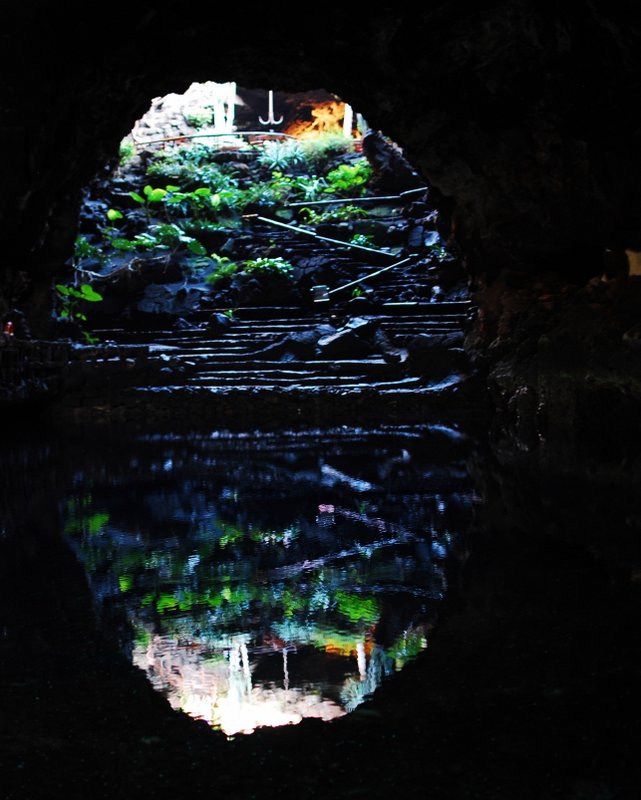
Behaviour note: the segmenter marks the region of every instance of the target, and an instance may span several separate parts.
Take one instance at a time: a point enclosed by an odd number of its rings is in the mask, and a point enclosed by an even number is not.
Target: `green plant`
[[[366,294],[365,293],[360,287],[356,287],[352,290],[351,297],[354,299],[362,297]],[[359,511],[359,513],[363,513],[365,512]]]
[[[104,261],[104,255],[100,247],[90,243],[86,236],[79,235],[76,239],[74,245],[73,263],[76,268],[85,260],[94,259],[101,262]]]
[[[374,239],[373,235],[369,234],[355,234],[350,238],[350,243],[353,244],[370,247],[374,245]]]
[[[144,208],[149,223],[151,219],[151,206],[162,201],[167,193],[167,190],[160,188],[154,188],[150,185],[146,185],[143,190],[143,195],[133,191],[129,191],[128,194],[133,200]]]
[[[128,139],[121,140],[119,147],[119,166],[125,166],[136,156],[136,148],[134,143]]]
[[[272,169],[282,170],[289,169],[302,164],[305,162],[305,152],[299,141],[295,139],[287,139],[283,141],[269,140],[263,143],[257,159],[262,166],[266,166]]]
[[[62,319],[66,319],[78,323],[83,337],[88,344],[96,344],[99,340],[84,329],[83,323],[87,322],[87,317],[82,310],[82,304],[86,302],[99,302],[103,300],[102,295],[94,290],[89,284],[82,284],[78,287],[72,285],[62,284],[56,284],[55,288],[58,294],[59,304],[59,315]]]
[[[358,160],[352,164],[342,164],[333,169],[326,175],[327,187],[324,191],[347,197],[353,197],[362,196],[366,189],[367,184],[372,176],[372,169],[368,161],[364,158]]]
[[[304,140],[301,145],[305,156],[307,165],[310,170],[319,174],[324,173],[335,160],[352,152],[354,148],[354,141],[340,133],[324,133],[318,136]]]
[[[362,207],[351,204],[348,204],[318,211],[306,206],[299,210],[299,217],[302,222],[312,225],[316,225],[327,222],[336,222],[347,221],[366,218],[369,216],[368,211]]]
[[[180,164],[192,164],[198,166],[211,163],[215,155],[218,152],[217,147],[207,143],[190,141],[190,143],[181,145],[171,150],[163,151],[159,153],[156,160]]]
[[[294,267],[290,262],[280,257],[262,257],[236,262],[231,261],[227,258],[212,254],[212,258],[217,264],[216,269],[205,279],[208,284],[214,285],[224,278],[229,278],[239,273],[249,276],[259,275],[266,276],[281,276],[290,277]]]
[[[260,258],[248,260],[242,262],[244,272],[251,275],[256,274],[263,275],[276,274],[286,276],[290,275],[294,268],[290,262],[280,257],[260,257]]]
[[[177,211],[185,215],[192,215],[197,218],[206,218],[209,214],[217,212],[221,204],[221,199],[219,194],[213,192],[211,188],[202,186],[190,191],[182,191],[179,186],[167,185],[162,200],[168,212]]]
[[[230,278],[235,275],[239,268],[238,263],[232,261],[227,257],[212,253],[210,257],[215,266],[215,270],[205,278],[206,283],[213,285],[226,278]]]
[[[195,238],[187,234],[179,225],[172,223],[161,223],[149,226],[148,230],[136,235],[131,239],[119,237],[108,238],[109,243],[117,250],[126,251],[133,251],[139,248],[165,250],[170,249],[177,250],[183,246],[195,255],[202,256],[206,255],[206,248]]]
[[[274,171],[269,186],[277,196],[280,202],[286,202],[296,200],[301,200],[312,202],[321,198],[327,187],[327,183],[324,178],[320,178],[315,175],[307,176],[288,176],[279,171]]]
[[[184,114],[185,119],[189,125],[197,129],[209,124],[212,123],[213,113],[211,108],[200,108]]]
[[[437,261],[441,262],[447,259],[449,255],[447,250],[443,246],[435,244],[430,247],[430,251],[433,256],[437,259]]]
[[[214,163],[196,161],[167,157],[151,163],[147,168],[146,173],[148,177],[179,183],[186,190],[198,186],[206,186],[214,191],[230,188],[237,186],[237,179],[227,173]]]

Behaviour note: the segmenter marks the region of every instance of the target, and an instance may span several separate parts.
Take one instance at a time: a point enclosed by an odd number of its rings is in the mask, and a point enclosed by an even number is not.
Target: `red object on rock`
[[[3,333],[12,336],[14,335],[14,327],[12,322],[10,321],[6,321],[3,328]]]

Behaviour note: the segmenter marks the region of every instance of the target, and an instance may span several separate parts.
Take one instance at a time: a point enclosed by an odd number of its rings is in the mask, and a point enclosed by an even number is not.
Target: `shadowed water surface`
[[[446,564],[463,553],[475,502],[466,469],[467,439],[454,429],[430,426],[420,429],[318,431],[288,435],[256,435],[142,436],[79,454],[69,488],[59,499],[65,537],[86,570],[102,625],[117,631],[121,645],[173,707],[203,719],[229,736],[261,727],[296,723],[309,716],[330,720],[348,713],[428,645],[430,629],[447,587]]]

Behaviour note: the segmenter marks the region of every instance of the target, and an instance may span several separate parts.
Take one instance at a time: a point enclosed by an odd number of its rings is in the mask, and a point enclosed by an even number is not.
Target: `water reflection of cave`
[[[309,717],[329,721],[352,711],[380,686],[384,678],[400,668],[403,660],[393,658],[366,636],[341,647],[335,646],[335,671],[343,676],[336,693],[329,691],[325,682],[304,681],[301,685],[293,685],[290,676],[290,661],[300,655],[310,661],[319,655],[313,646],[282,643],[263,650],[252,647],[250,634],[240,633],[218,641],[216,650],[209,646],[182,641],[152,633],[146,642],[136,644],[133,655],[133,663],[146,672],[155,688],[166,696],[172,707],[204,720],[227,735],[252,732],[257,727],[296,724]],[[428,645],[423,629],[410,633],[421,637],[424,646]],[[260,677],[263,671],[269,673],[272,680]],[[281,673],[276,680],[274,672]]]
[[[146,437],[116,447],[109,461],[101,448],[93,449],[75,469],[81,483],[93,487],[64,499],[66,538],[83,563],[104,621],[120,630],[122,646],[173,707],[200,717],[229,735],[261,727],[297,723],[307,716],[330,720],[352,711],[385,680],[426,648],[440,600],[448,589],[443,563],[469,525],[473,505],[467,475],[458,459],[466,449],[457,438],[441,438],[441,427],[432,435],[409,432],[393,436],[344,431],[322,438],[254,437]]]

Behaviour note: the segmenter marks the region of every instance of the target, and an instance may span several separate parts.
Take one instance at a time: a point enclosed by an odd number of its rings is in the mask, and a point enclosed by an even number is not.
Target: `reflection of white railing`
[[[288,657],[289,646],[279,647],[282,659],[282,686],[273,684],[253,685],[249,643],[249,634],[240,633],[216,643],[216,651],[224,653],[224,657],[212,658],[211,643],[206,646],[179,643],[173,638],[154,635],[147,646],[136,646],[133,655],[133,663],[146,672],[153,686],[166,696],[172,707],[201,719],[229,736],[239,733],[249,733],[258,727],[274,727],[301,722],[303,718],[314,717],[327,721],[345,715],[345,710],[331,700],[322,698],[314,686],[290,688]]]
[[[210,642],[207,647],[180,643],[169,637],[153,636],[147,647],[137,646],[134,651],[134,664],[146,671],[153,685],[165,694],[172,707],[201,719],[229,736],[239,733],[248,733],[259,727],[273,727],[301,722],[303,718],[316,717],[327,721],[351,712],[376,690],[387,676],[393,673],[398,665],[378,644],[369,648],[365,637],[355,639],[348,649],[355,648],[355,671],[346,677],[340,692],[342,706],[322,697],[315,686],[290,687],[288,661],[289,645],[276,649],[282,657],[282,685],[271,684],[253,685],[249,634],[239,633],[217,642],[217,650],[225,653],[224,658],[212,658]],[[314,644],[314,634],[309,632],[306,644]]]

